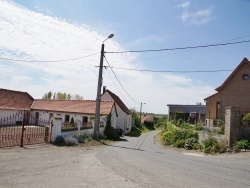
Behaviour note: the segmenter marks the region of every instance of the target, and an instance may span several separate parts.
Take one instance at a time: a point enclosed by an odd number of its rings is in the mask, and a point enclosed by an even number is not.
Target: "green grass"
[[[144,124],[141,128],[135,127],[133,127],[129,133],[128,132],[127,136],[135,137],[139,137],[141,134],[149,132],[153,130],[155,130],[155,128],[151,126],[144,126]]]

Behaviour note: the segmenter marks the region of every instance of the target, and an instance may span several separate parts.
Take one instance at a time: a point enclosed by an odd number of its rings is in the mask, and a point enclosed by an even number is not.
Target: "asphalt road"
[[[53,187],[57,188],[72,187],[101,187],[127,188],[146,187],[243,187],[250,187],[250,155],[225,155],[216,157],[212,156],[200,156],[186,155],[178,152],[162,149],[154,144],[153,138],[158,132],[152,132],[142,135],[138,138],[124,137],[124,141],[117,142],[107,146],[85,148],[87,147],[58,147],[50,145],[32,146],[22,148],[0,149],[0,188],[7,188],[13,187],[24,188],[28,188]]]
[[[211,156],[189,155],[193,153],[189,153],[185,154],[173,151],[162,149],[154,144],[153,138],[158,132],[152,132],[142,135],[138,138],[132,138],[124,137],[124,141],[119,142],[112,146],[97,151],[96,155],[102,164],[109,167],[114,173],[119,175],[134,183],[140,187],[153,187],[157,188],[162,187],[218,187],[230,187],[234,188],[245,187],[250,187],[250,155],[237,154],[235,155]]]

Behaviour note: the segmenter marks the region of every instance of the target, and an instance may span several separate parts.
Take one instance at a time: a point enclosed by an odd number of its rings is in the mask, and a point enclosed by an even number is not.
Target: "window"
[[[242,77],[243,80],[248,80],[249,79],[249,75],[247,74],[243,74]]]
[[[216,107],[216,118],[219,118],[220,112],[220,102],[217,102]]]
[[[65,115],[65,122],[69,122],[70,115],[69,117],[69,115]]]
[[[82,126],[87,126],[88,124],[88,117],[84,116],[82,120]]]

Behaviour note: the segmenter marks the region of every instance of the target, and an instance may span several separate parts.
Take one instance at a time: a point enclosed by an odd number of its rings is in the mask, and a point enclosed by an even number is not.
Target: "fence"
[[[20,111],[10,116],[5,117],[0,119],[0,147],[3,147],[20,146],[48,142],[50,142],[50,129],[49,122],[35,117],[28,111]]]

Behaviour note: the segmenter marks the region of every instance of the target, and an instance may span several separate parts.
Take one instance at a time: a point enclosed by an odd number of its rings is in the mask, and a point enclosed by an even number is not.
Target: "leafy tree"
[[[42,98],[43,99],[52,99],[52,95],[53,97],[53,99],[56,100],[82,100],[84,99],[81,95],[77,94],[71,95],[73,94],[68,93],[68,95],[65,91],[64,93],[60,92],[56,92],[53,94],[50,90],[47,94],[46,92]]]
[[[51,99],[52,95],[52,92],[50,90],[47,94],[46,92],[42,98],[43,99]]]

